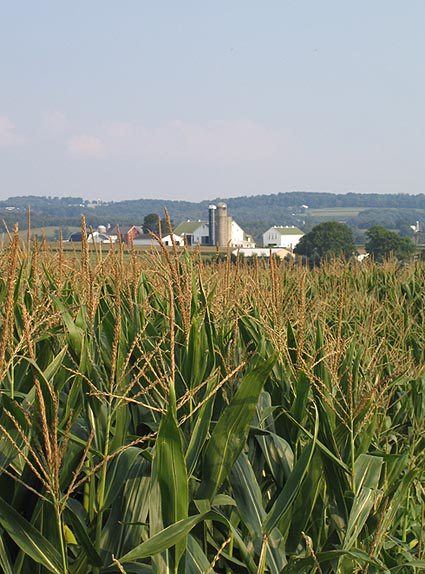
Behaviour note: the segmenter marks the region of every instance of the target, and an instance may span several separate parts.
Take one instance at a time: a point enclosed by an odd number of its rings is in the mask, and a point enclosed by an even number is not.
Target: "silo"
[[[209,245],[214,246],[216,245],[216,209],[217,209],[215,205],[211,204],[210,206],[209,204]]]
[[[232,220],[233,222],[232,216],[227,216],[227,237],[226,246],[229,240],[232,246]]]
[[[221,247],[227,246],[228,238],[228,230],[227,209],[227,205],[221,201],[217,206],[217,230],[216,237],[217,245]]]

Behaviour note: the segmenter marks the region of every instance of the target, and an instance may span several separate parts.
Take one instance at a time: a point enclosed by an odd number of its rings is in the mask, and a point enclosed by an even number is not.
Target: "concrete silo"
[[[227,215],[227,239],[226,246],[229,240],[232,246],[232,223],[233,219],[232,216]]]
[[[223,247],[227,246],[229,239],[228,227],[227,206],[224,202],[220,202],[217,206],[216,225],[216,242],[218,246]]]

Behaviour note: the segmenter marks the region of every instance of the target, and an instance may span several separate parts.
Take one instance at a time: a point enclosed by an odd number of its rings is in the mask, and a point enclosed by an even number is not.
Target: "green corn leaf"
[[[378,487],[381,469],[383,461],[382,457],[373,456],[361,453],[355,462],[354,468],[355,488],[357,493],[363,488],[375,489]]]
[[[206,364],[206,357],[208,356],[203,349],[204,341],[203,323],[201,318],[193,319],[187,343],[183,349],[181,370],[185,382],[190,389],[194,388],[204,376]]]
[[[281,519],[290,511],[298,493],[301,485],[308,471],[309,466],[311,462],[315,448],[318,430],[318,415],[316,410],[315,433],[308,446],[304,448],[302,453],[295,465],[282,490],[265,519],[263,526],[263,530],[266,534],[270,534],[272,530],[276,527]]]
[[[161,494],[161,503],[164,526],[169,526],[187,517],[188,513],[188,481],[185,461],[183,451],[181,431],[178,427],[176,417],[176,403],[174,385],[170,384],[169,404],[166,415],[161,422],[156,443],[157,471],[157,477]],[[176,568],[185,548],[184,540],[175,548],[175,562]]]
[[[302,371],[300,371],[297,378],[295,391],[296,393],[295,398],[291,407],[291,412],[293,416],[298,422],[302,424],[305,419],[306,414],[307,410],[307,403],[311,384],[309,379],[306,374]],[[297,435],[296,433],[294,439],[295,439]]]
[[[2,432],[0,435],[0,474],[3,469],[7,468],[12,461],[18,457],[18,449],[24,449],[24,440],[17,430],[10,418],[1,411],[1,422],[15,444],[12,444],[6,434]],[[10,399],[6,394],[2,394],[1,400],[3,409],[12,415],[24,435],[28,435],[30,427],[21,410],[17,405],[14,400]]]
[[[215,361],[215,357],[214,346],[216,338],[216,332],[215,327],[211,313],[211,302],[215,291],[215,287],[212,288],[208,296],[206,295],[204,286],[202,281],[202,277],[200,275],[198,284],[199,288],[199,297],[200,303],[205,312],[204,321],[204,325],[208,347],[208,354],[214,366]]]
[[[323,566],[330,562],[343,558],[348,558],[354,561],[358,564],[363,565],[369,564],[375,567],[377,572],[384,574],[390,574],[390,571],[384,567],[380,562],[369,557],[367,553],[357,549],[353,549],[349,550],[332,550],[330,551],[317,553],[314,558],[312,555],[304,558],[293,558],[282,571],[282,574],[305,574],[308,572],[317,572],[317,564]]]
[[[49,364],[43,373],[45,380],[50,382],[62,366],[63,361],[67,351],[66,345],[54,358]],[[32,365],[35,366],[37,369],[37,365]]]
[[[222,522],[227,523],[223,518],[214,512],[210,512],[203,513],[193,516],[188,517],[175,523],[159,532],[144,542],[134,548],[118,560],[122,563],[138,560],[158,554],[177,544],[186,537],[193,528],[199,523],[204,520],[213,519],[218,519]]]
[[[323,492],[323,471],[320,453],[316,447],[309,470],[301,486],[297,497],[291,510],[289,527],[287,535],[285,538],[285,552],[289,555],[296,553],[302,538],[302,533],[309,530],[311,524],[318,524],[323,519],[322,514],[322,510],[320,497]]]
[[[215,392],[208,401],[203,406],[200,410],[196,419],[195,425],[192,432],[186,454],[186,462],[188,475],[191,476],[195,469],[202,449],[208,436],[214,404],[215,396]],[[206,393],[208,395],[214,387],[216,383],[215,377],[207,386]]]
[[[262,494],[250,462],[245,454],[241,453],[234,465],[230,476],[230,480],[237,505],[237,510],[241,517],[243,523],[250,533],[253,541],[260,545],[266,542],[267,546],[264,555],[269,571],[273,574],[279,574],[286,561],[279,549],[280,542],[282,538],[277,529],[274,530],[273,535],[270,539],[263,538],[262,524],[266,515],[262,500]]]
[[[239,513],[245,525],[250,533],[251,537],[262,538],[262,525],[266,512],[263,506],[262,499],[262,494],[253,470],[245,454],[241,453],[235,463],[230,475],[230,481]]]
[[[22,551],[31,558],[42,565],[49,573],[58,574],[63,574],[62,563],[60,555],[56,549],[34,526],[18,513],[0,497],[0,523],[4,529]]]
[[[115,424],[114,433],[111,443],[111,451],[117,450],[126,442],[126,438],[128,430],[128,426],[130,417],[129,411],[125,402],[122,402],[114,411]]]
[[[72,412],[75,419],[84,407],[85,401],[85,396],[83,400],[82,392],[83,382],[83,376],[79,374],[73,376],[67,397],[66,410],[63,419],[66,421]],[[83,339],[81,342],[81,349],[79,359],[78,373],[81,373],[85,374],[87,370],[88,355],[87,344],[87,340]]]
[[[121,563],[121,565],[125,574],[153,574],[156,572],[153,567],[147,564],[141,563],[129,562],[131,563]],[[106,568],[102,568],[101,573],[104,574],[117,574],[117,567],[115,564]],[[80,574],[85,574],[84,572]]]
[[[263,431],[260,435],[256,435],[256,437],[266,462],[272,474],[274,479],[279,486],[282,486],[284,481],[284,477],[288,477],[292,471],[294,463],[294,454],[288,442],[277,434],[271,432]]]
[[[72,531],[78,543],[84,550],[88,563],[94,566],[102,566],[102,560],[94,546],[94,545],[88,534],[88,530],[86,524],[84,524],[78,515],[73,509],[75,505],[75,501],[69,500],[65,509],[65,518],[72,527]]]
[[[328,458],[334,463],[339,466],[341,470],[348,474],[350,471],[349,467],[340,459],[333,454],[326,446],[326,445],[316,438],[316,445],[319,450]],[[309,431],[296,420],[287,413],[285,413],[286,417],[291,421],[305,434],[310,438],[313,439],[313,434]]]
[[[294,331],[290,322],[287,322],[287,345],[290,359],[294,368],[297,364],[298,359],[297,354],[297,345],[296,336]]]
[[[346,535],[344,541],[343,548],[348,549],[356,545],[362,530],[376,501],[377,495],[377,490],[379,482],[383,460],[382,458],[364,454],[361,454],[355,462],[354,468],[356,493],[349,517]]]
[[[283,487],[284,479],[292,472],[294,455],[289,443],[280,436],[276,434],[274,415],[276,410],[281,410],[276,407],[272,407],[271,398],[270,394],[263,390],[260,395],[256,411],[255,422],[259,427],[255,434],[256,439],[260,447],[266,462],[272,474],[275,481],[279,487]]]
[[[161,502],[161,495],[157,473],[157,456],[152,459],[151,479],[149,487],[148,501],[149,505],[149,531],[150,539],[164,530]],[[152,559],[155,571],[159,572],[166,571],[168,567],[168,553],[152,555]]]
[[[60,299],[60,298],[52,294],[51,297],[61,314],[62,319],[68,332],[71,345],[75,353],[79,354],[81,351],[82,342],[84,334],[82,327],[77,326],[67,308],[64,304]]]
[[[130,447],[119,454],[108,466],[105,490],[104,503],[103,508],[107,508],[111,506],[122,487],[126,479],[131,468],[134,464],[138,456],[140,456],[140,449],[134,447]]]
[[[163,514],[165,527],[187,516],[188,497],[186,465],[184,460],[181,434],[177,424],[175,413],[175,397],[170,390],[170,404],[166,415],[161,422],[156,443],[157,469],[158,476],[163,502]]]
[[[228,506],[236,506],[236,503],[234,499],[228,495],[224,494],[219,494],[214,497],[214,498],[211,503],[212,508],[213,507]]]
[[[147,525],[149,505],[149,495],[151,476],[151,464],[139,455],[135,460],[131,467],[124,483],[119,489],[118,493],[108,514],[108,519],[102,530],[101,547],[109,551],[116,556],[123,555],[139,544],[147,531]]]
[[[410,568],[419,574],[423,573],[425,570],[425,560],[409,560],[398,566],[394,567],[390,569],[391,574],[398,574],[399,572],[402,574],[406,571],[406,568]]]
[[[2,535],[0,535],[0,570],[5,574],[15,574],[15,571],[11,563],[9,554],[5,545],[3,539]]]
[[[229,473],[233,465],[240,453],[246,440],[259,395],[276,359],[273,355],[266,361],[262,361],[256,364],[249,373],[244,376],[233,398],[221,416],[212,434],[205,451],[203,463],[203,481],[197,493],[197,499],[212,499]]]
[[[193,536],[189,535],[188,537],[186,565],[186,574],[203,574],[209,570],[210,566],[209,560],[205,555],[201,547]],[[213,574],[215,570],[211,570],[211,574]]]
[[[380,549],[384,541],[388,531],[396,519],[397,514],[406,503],[406,497],[408,496],[409,490],[414,480],[418,478],[423,470],[419,467],[408,471],[401,480],[395,492],[391,497],[390,502],[383,518],[375,535],[375,554],[379,548]]]

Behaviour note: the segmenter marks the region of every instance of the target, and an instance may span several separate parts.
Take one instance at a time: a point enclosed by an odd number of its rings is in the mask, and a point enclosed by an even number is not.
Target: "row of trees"
[[[352,230],[345,224],[335,221],[322,223],[316,226],[308,233],[303,236],[294,250],[295,254],[305,257],[311,264],[316,264],[325,259],[337,257],[348,259],[357,253],[352,234]],[[410,259],[416,249],[410,238],[403,237],[381,226],[374,226],[366,232],[368,240],[365,245],[365,250],[378,262],[392,256],[400,260]]]
[[[379,225],[399,231],[400,235],[411,236],[410,225],[416,221],[425,227],[425,195],[389,194],[339,194],[308,192],[294,192],[257,196],[230,198],[226,199],[229,212],[238,224],[260,242],[262,233],[272,225],[296,225],[308,231],[315,225],[323,221],[323,218],[341,220],[341,213],[334,213],[332,209],[355,208],[354,212],[346,211],[344,222],[354,229],[355,237],[362,241],[363,231]],[[141,225],[143,218],[155,214],[163,214],[165,207],[173,220],[177,223],[188,219],[195,220],[207,218],[209,204],[219,202],[219,198],[197,202],[148,199],[90,203],[82,198],[71,198],[24,196],[0,201],[0,222],[4,220],[9,228],[13,228],[14,223],[18,221],[20,229],[27,229],[27,208],[30,207],[32,227],[56,226],[79,226],[81,213],[86,216],[87,225],[95,227],[109,222],[112,226]],[[315,213],[315,209],[326,209],[327,214]]]

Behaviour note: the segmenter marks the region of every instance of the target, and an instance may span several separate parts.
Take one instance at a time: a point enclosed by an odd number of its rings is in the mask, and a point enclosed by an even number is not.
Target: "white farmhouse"
[[[203,246],[212,245],[216,245],[212,241],[210,230],[210,223],[205,221],[191,221],[189,220],[178,225],[175,230],[176,234],[185,238],[186,245],[199,245]],[[227,235],[227,239],[232,247],[256,247],[252,236],[246,234],[242,228],[234,221],[228,217],[227,222],[228,231]]]
[[[209,245],[209,226],[207,222],[199,220],[197,221],[188,221],[180,223],[175,230],[175,234],[183,237],[188,245]]]
[[[279,247],[293,250],[304,234],[301,230],[293,226],[273,226],[263,234],[263,247]]]
[[[244,230],[233,220],[231,222],[231,246],[234,247],[251,247],[251,248],[255,247],[255,243],[252,236],[248,234],[246,234]]]

